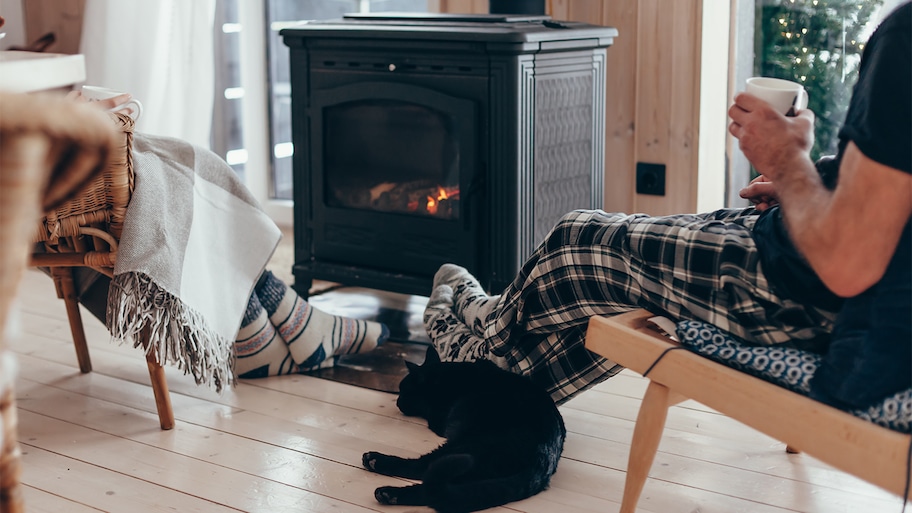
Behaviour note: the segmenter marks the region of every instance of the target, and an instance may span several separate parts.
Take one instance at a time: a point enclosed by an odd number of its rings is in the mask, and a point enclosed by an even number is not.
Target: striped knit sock
[[[235,370],[239,378],[256,378],[294,373],[299,372],[298,367],[292,359],[287,345],[270,321],[255,292],[250,297],[245,315],[235,343]]]
[[[441,285],[449,286],[452,290],[453,315],[470,329],[472,334],[479,337],[484,337],[486,328],[500,299],[500,295],[494,296],[488,296],[480,284],[465,268],[452,264],[445,264],[436,272],[433,282],[434,290]]]
[[[293,359],[302,369],[311,370],[333,366],[336,357],[346,354],[367,352],[381,344],[389,337],[389,330],[385,324],[333,315],[322,311],[312,306],[270,272],[266,271],[256,287],[256,292],[268,315],[270,320],[287,344]]]

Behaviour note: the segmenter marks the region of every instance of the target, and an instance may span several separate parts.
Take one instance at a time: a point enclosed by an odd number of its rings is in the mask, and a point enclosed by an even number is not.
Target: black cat
[[[366,452],[361,459],[365,468],[380,474],[418,480],[422,483],[404,487],[379,487],[374,495],[381,504],[430,506],[439,512],[460,513],[480,510],[527,498],[547,488],[552,474],[556,471],[566,434],[562,417],[549,395],[526,378],[501,369],[489,361],[469,362],[441,362],[435,350],[431,347],[422,366],[406,362],[409,372],[401,382],[397,405],[404,415],[424,418],[433,432],[447,439],[439,448],[416,459],[406,459],[374,452]]]

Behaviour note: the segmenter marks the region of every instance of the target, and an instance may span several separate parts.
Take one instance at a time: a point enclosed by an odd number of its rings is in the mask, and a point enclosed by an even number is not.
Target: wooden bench
[[[912,436],[887,429],[778,386],[721,364],[687,350],[665,351],[678,344],[648,325],[647,320],[655,315],[645,310],[636,310],[612,317],[594,317],[590,320],[586,342],[587,349],[641,374],[648,372],[649,383],[639,411],[632,440],[620,513],[633,513],[657,451],[669,407],[687,399],[693,399],[765,434],[786,443],[789,448],[806,453],[826,463],[902,497],[910,484],[908,462]]]

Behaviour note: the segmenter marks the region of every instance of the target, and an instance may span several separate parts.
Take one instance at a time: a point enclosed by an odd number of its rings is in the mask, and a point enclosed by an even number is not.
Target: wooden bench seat
[[[898,495],[903,496],[909,484],[908,459],[912,437],[877,425],[686,350],[665,351],[677,344],[647,324],[647,319],[655,315],[645,310],[637,310],[612,317],[594,317],[590,320],[586,342],[587,349],[641,374],[648,372],[649,384],[640,407],[631,445],[621,513],[633,513],[658,448],[669,407],[687,399],[693,399],[819,460]],[[661,362],[652,365],[664,353]]]

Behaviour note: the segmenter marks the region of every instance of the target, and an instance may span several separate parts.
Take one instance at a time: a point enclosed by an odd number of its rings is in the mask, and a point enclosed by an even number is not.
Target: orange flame
[[[431,196],[427,196],[427,212],[433,215],[437,213],[438,206],[440,201],[450,198],[450,194],[447,190],[442,187],[438,186],[438,193],[436,198]],[[458,188],[456,193],[458,195]]]

